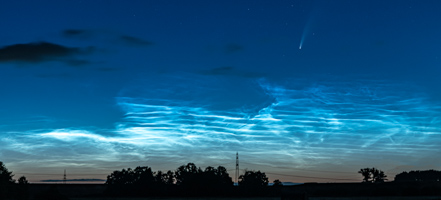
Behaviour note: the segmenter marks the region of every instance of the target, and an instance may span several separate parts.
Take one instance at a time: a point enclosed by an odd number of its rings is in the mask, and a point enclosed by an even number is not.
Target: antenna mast
[[[239,159],[238,152],[236,152],[236,162],[235,177],[235,182],[238,183],[239,171]]]

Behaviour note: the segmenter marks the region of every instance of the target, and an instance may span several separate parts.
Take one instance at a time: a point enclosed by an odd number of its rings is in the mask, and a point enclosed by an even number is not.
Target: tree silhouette
[[[126,169],[122,169],[121,171],[115,171],[111,173],[111,174],[107,176],[107,179],[105,184],[120,185],[132,184],[133,182],[133,172],[131,168]]]
[[[11,195],[13,195],[12,191],[13,185],[15,182],[16,181],[11,178],[13,177],[12,172],[8,171],[8,170],[3,163],[3,162],[0,161],[0,199],[6,199],[10,198]]]
[[[165,174],[161,171],[157,171],[159,172],[154,173],[154,178],[155,182],[159,184],[159,185],[163,185],[167,184],[164,182],[166,182],[164,178],[166,174]]]
[[[183,165],[178,168],[175,172],[176,184],[178,185],[187,186],[208,188],[223,187],[232,186],[233,184],[232,178],[229,175],[225,167],[221,166],[216,168],[209,166],[203,171],[199,168],[193,163],[188,163],[187,165]]]
[[[16,193],[16,199],[21,200],[25,200],[29,199],[29,184],[25,176],[21,176],[18,180],[18,185]]]
[[[13,183],[15,183],[15,179],[14,181],[12,177],[15,176],[11,174],[13,173],[8,171],[8,170],[3,163],[3,162],[0,161],[0,185],[5,185]]]
[[[282,182],[278,179],[277,179],[273,181],[273,186],[277,187],[282,186],[283,186]]]
[[[18,180],[18,184],[20,185],[24,185],[29,184],[25,176],[21,176]]]
[[[363,182],[370,183],[372,182],[377,183],[381,183],[385,181],[387,176],[384,173],[384,172],[375,168],[363,168],[365,169],[361,169],[357,172],[360,173],[363,177]]]
[[[225,167],[221,166],[217,168],[215,168],[210,166],[205,169],[205,170],[202,174],[202,179],[201,181],[209,187],[224,187],[233,186],[233,182],[231,177],[229,175]]]
[[[373,180],[371,180],[375,183],[381,183],[385,181],[387,176],[385,175],[383,171],[373,168],[371,170]]]
[[[161,171],[156,171],[158,172],[153,173],[155,181],[156,184],[161,185],[170,185],[174,184],[175,179],[174,178],[174,173],[170,170],[165,173]]]
[[[225,185],[231,185],[231,187],[234,183],[228,173],[226,168],[222,166],[218,166],[217,170],[215,174],[218,177],[220,184]]]
[[[168,172],[167,170],[167,173],[163,175],[163,179],[166,185],[171,185],[175,183],[175,177],[174,172],[173,172],[169,170]]]
[[[138,167],[135,168],[133,172],[133,184],[144,185],[151,185],[155,184],[155,179],[154,174],[150,167],[145,166],[143,167],[138,166]]]
[[[194,163],[188,163],[187,165],[183,165],[179,167],[178,168],[175,172],[176,184],[178,185],[195,186],[199,184],[199,180],[202,173],[202,171],[199,167],[198,169]]]
[[[111,173],[111,174],[107,176],[106,184],[119,185],[129,185],[133,184],[140,185],[152,185],[156,183],[154,175],[150,167],[142,167],[138,166],[133,171],[131,168],[125,169],[120,170],[122,171],[115,171]]]
[[[360,173],[363,177],[363,182],[370,182],[371,176],[370,168],[363,168],[365,169],[361,169],[357,172]]]
[[[250,187],[256,188],[259,187],[264,187],[268,185],[268,177],[267,179],[266,174],[259,171],[250,171],[246,170],[244,174],[239,176],[239,180],[238,182],[239,186]]]

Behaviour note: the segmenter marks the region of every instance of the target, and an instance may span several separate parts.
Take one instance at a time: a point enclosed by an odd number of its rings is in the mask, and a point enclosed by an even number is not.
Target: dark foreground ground
[[[415,182],[399,183],[389,182],[387,183],[371,184],[359,183],[309,183],[301,185],[276,187],[269,186],[265,188],[255,189],[237,187],[213,189],[211,191],[194,188],[180,188],[175,186],[167,188],[154,188],[147,189],[141,186],[137,187],[109,187],[103,184],[29,184],[26,189],[21,192],[19,198],[12,199],[31,200],[91,200],[183,200],[188,199],[197,200],[201,199],[220,200],[228,199],[235,200],[298,200],[302,199],[319,200],[381,200],[386,199],[396,200],[437,199],[441,200],[441,182]]]
[[[224,198],[218,197],[219,198],[211,197],[201,197],[175,198],[149,198],[74,198],[70,200],[228,200],[280,200],[280,197],[232,197],[234,198],[228,197],[222,197]],[[428,197],[422,196],[424,197],[309,197],[308,200],[440,200],[441,197]]]

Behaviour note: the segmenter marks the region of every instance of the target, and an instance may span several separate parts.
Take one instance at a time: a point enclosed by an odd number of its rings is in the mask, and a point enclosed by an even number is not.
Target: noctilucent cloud
[[[411,170],[440,169],[441,113],[441,2],[436,0],[302,1],[298,0],[260,1],[191,0],[125,1],[57,1],[53,0],[33,1],[4,1],[0,7],[0,90],[0,159],[17,177],[24,175],[32,182],[61,179],[66,168],[69,179],[96,180],[105,179],[112,171],[149,165],[154,170],[175,170],[178,166],[191,162],[201,167],[223,165],[234,177],[235,155],[239,151],[240,169],[261,170],[271,178],[289,182],[361,182],[360,168],[375,167],[384,171],[390,181],[398,173]]]

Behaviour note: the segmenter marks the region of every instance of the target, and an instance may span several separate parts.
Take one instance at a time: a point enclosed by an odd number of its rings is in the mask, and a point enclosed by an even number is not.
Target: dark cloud
[[[62,32],[62,34],[63,36],[68,37],[84,37],[89,35],[90,33],[90,31],[79,29],[67,29]]]
[[[214,68],[213,69],[200,71],[200,74],[205,75],[224,76],[237,76],[239,77],[254,78],[263,76],[259,73],[253,72],[248,72],[237,70],[233,67],[227,66],[226,67],[222,67]]]
[[[236,44],[229,44],[225,46],[225,52],[228,53],[233,53],[243,50],[243,46]]]
[[[78,39],[88,39],[91,37],[95,37],[103,39],[114,38],[119,42],[126,45],[133,46],[149,46],[154,44],[153,42],[140,38],[122,34],[114,33],[116,32],[106,31],[89,30],[85,29],[66,29],[61,32],[62,35],[67,38]]]
[[[40,42],[38,43],[17,44],[6,46],[0,49],[0,62],[18,62],[37,63],[49,61],[60,61],[65,63],[69,65],[77,66],[86,64],[90,61],[73,58],[71,57],[78,55],[85,54],[89,54],[93,52],[93,47],[85,49],[68,47],[56,44],[45,42]]]
[[[140,38],[124,35],[122,36],[120,36],[120,38],[125,44],[135,46],[146,46],[153,45],[153,43],[149,41]]]

